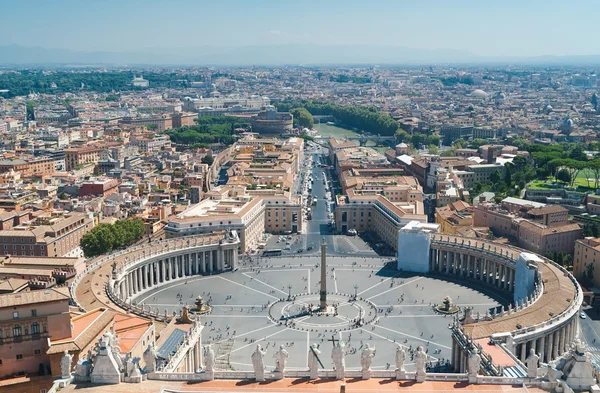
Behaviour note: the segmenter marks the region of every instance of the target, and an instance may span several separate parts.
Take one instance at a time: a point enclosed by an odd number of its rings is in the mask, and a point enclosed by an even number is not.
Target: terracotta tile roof
[[[516,325],[520,325],[524,328],[532,326],[543,322],[549,319],[551,315],[556,316],[568,308],[575,297],[576,291],[574,286],[570,279],[559,268],[547,263],[539,263],[539,269],[544,285],[544,293],[536,302],[521,311],[496,317],[493,320],[470,324],[463,326],[466,333],[476,339],[488,337],[495,333],[508,332],[518,329]]]
[[[56,288],[26,292],[11,294],[0,295],[0,308],[7,307],[22,306],[20,305],[48,302],[60,301],[69,299],[69,291],[67,287],[63,287],[59,288]]]
[[[72,319],[74,327],[71,338],[69,338],[50,343],[50,347],[46,354],[54,354],[63,352],[65,350],[72,351],[82,351],[94,340],[107,329],[114,318],[117,312],[107,309],[97,309]]]

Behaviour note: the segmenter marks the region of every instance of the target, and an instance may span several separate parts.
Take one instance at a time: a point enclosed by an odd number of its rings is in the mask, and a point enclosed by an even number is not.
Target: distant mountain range
[[[356,65],[388,64],[409,65],[450,64],[490,64],[583,65],[600,65],[600,55],[578,56],[500,57],[483,57],[462,51],[447,49],[430,50],[388,46],[368,45],[264,45],[237,47],[190,47],[175,49],[151,49],[144,51],[119,52],[105,51],[88,52],[37,47],[28,47],[16,45],[0,46],[0,65],[76,65],[80,66],[109,65],[230,65],[234,66],[249,65]]]

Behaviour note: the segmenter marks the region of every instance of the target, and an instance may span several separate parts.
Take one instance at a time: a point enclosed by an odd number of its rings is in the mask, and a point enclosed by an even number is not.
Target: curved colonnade
[[[538,255],[541,260],[537,265],[533,290],[521,301],[497,312],[476,319],[460,326],[462,336],[475,340],[490,337],[504,346],[519,360],[524,361],[532,349],[541,355],[541,360],[546,362],[555,359],[570,347],[578,332],[578,312],[583,301],[582,290],[572,275],[554,262]],[[103,258],[86,269],[82,276],[102,264],[113,262],[112,277],[106,285],[107,293],[112,301],[133,312],[148,317],[163,319],[167,316],[133,304],[130,300],[146,291],[172,281],[192,276],[217,273],[237,268],[239,238],[231,233],[177,238],[151,244],[147,246],[138,246]],[[446,235],[434,234],[431,238],[429,258],[430,272],[434,274],[458,276],[465,279],[478,281],[482,284],[510,294],[514,292],[517,285],[516,261],[525,250],[490,242]],[[465,371],[469,348],[454,334],[452,362],[458,371]],[[73,295],[81,277],[77,277],[71,289]]]
[[[535,283],[533,290],[524,299],[496,313],[468,321],[459,328],[465,337],[470,337],[471,341],[490,337],[505,346],[515,357],[524,362],[532,349],[540,355],[540,361],[547,362],[557,358],[568,349],[578,334],[578,313],[583,301],[582,290],[573,276],[565,269],[549,259],[536,254],[541,262],[536,263]],[[434,234],[431,239],[430,256],[430,272],[442,275],[455,275],[467,279],[480,281],[484,285],[513,294],[518,283],[517,260],[522,253],[532,253],[518,248],[485,241],[464,238],[456,236]],[[468,354],[455,335],[453,346],[453,363],[460,372],[465,371]]]
[[[122,251],[118,251],[103,257],[88,265],[86,269],[76,276],[70,287],[71,298],[75,304],[85,311],[84,307],[77,300],[77,288],[82,282],[86,275],[91,274],[101,266],[111,264],[112,268],[112,274],[105,287],[109,300],[123,308],[146,317],[161,319],[167,317],[148,309],[132,304],[132,299],[147,291],[173,281],[196,275],[208,275],[228,270],[235,270],[238,265],[238,250],[240,242],[236,234],[231,232],[215,234],[176,238],[144,245],[135,246]]]

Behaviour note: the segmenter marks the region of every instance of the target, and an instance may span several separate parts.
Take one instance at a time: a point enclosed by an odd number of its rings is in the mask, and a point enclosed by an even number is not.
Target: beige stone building
[[[495,236],[507,238],[515,244],[528,250],[544,255],[553,252],[559,252],[573,254],[575,241],[582,238],[582,231],[580,225],[574,222],[568,221],[568,213],[566,209],[560,206],[542,206],[534,207],[522,206],[518,211],[515,207],[515,203],[511,199],[510,203],[498,205],[490,203],[480,204],[474,208],[474,225],[478,227],[489,227]]]
[[[5,230],[0,230],[0,255],[39,256],[48,257],[81,256],[79,245],[81,239],[95,224],[88,214],[75,212],[62,215],[30,217],[29,221]]]
[[[49,340],[58,340],[71,336],[71,330],[69,308],[69,295],[68,288],[42,290],[3,295],[0,295],[0,377],[30,374],[48,374],[50,370],[50,361],[47,353]]]
[[[594,268],[593,281],[593,286],[600,287],[600,274],[598,274],[600,267],[600,238],[587,237],[587,238],[575,240],[573,262],[573,275],[580,281],[587,269],[587,265],[591,263]]]
[[[79,148],[72,148],[64,149],[65,156],[66,170],[69,171],[76,169],[81,165],[90,164],[97,164],[99,160],[99,154],[102,149],[91,147],[83,147]]]
[[[381,240],[394,249],[397,249],[398,241],[398,231],[410,221],[427,222],[427,217],[424,213],[422,201],[407,200],[392,202],[385,196],[366,192],[356,192],[352,190],[348,195],[337,197],[337,205],[335,211],[335,221],[337,230],[342,233],[346,233],[351,229],[361,232],[374,232]]]
[[[255,248],[263,241],[264,233],[293,233],[302,231],[303,222],[301,196],[294,197],[287,194],[277,194],[273,191],[248,193],[243,187],[226,186],[215,189],[205,194],[205,199],[182,212],[169,218],[165,231],[167,238],[186,236],[223,230],[236,230],[241,239],[240,251],[245,252]]]

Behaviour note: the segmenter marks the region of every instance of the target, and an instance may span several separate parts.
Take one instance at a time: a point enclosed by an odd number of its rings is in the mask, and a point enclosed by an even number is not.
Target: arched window
[[[32,334],[36,334],[40,333],[39,324],[40,323],[34,322],[33,322],[31,326],[31,332]]]
[[[14,325],[13,330],[13,336],[16,337],[21,336],[22,334],[21,326],[19,325]]]

